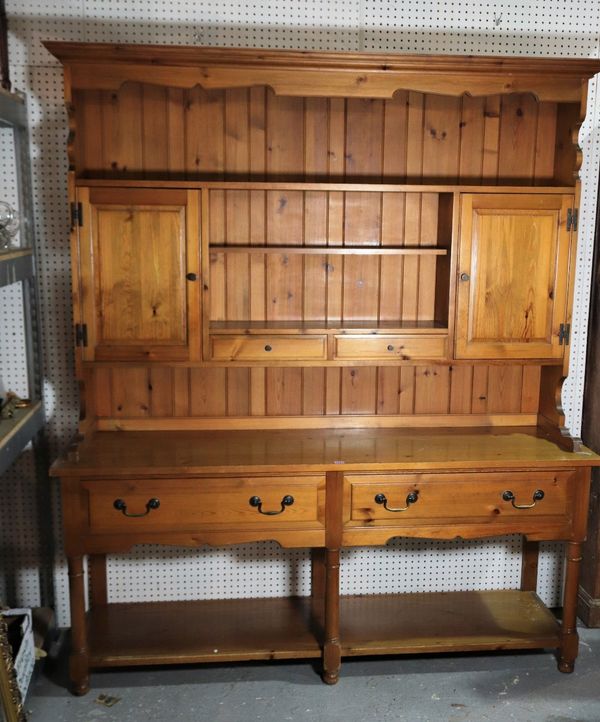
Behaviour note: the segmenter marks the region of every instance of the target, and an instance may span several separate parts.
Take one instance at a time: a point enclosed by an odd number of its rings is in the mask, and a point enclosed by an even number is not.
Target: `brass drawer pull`
[[[282,498],[281,502],[281,506],[280,510],[276,511],[263,511],[261,498],[257,496],[252,496],[249,500],[250,506],[258,508],[258,512],[264,515],[276,515],[280,514],[284,512],[286,507],[293,505],[294,499],[292,495],[287,495]]]
[[[402,512],[407,510],[410,506],[418,501],[418,491],[413,491],[408,494],[406,498],[406,506],[397,508],[392,507],[388,507],[387,503],[387,499],[384,493],[380,493],[374,497],[374,501],[378,504],[383,505],[385,510],[391,512]]]
[[[134,518],[139,517],[143,517],[149,514],[151,510],[159,509],[160,505],[160,500],[157,498],[150,498],[146,504],[146,511],[141,513],[129,513],[127,510],[127,506],[124,500],[119,498],[114,501],[113,506],[117,511],[121,511],[124,516]]]
[[[542,500],[545,495],[544,491],[538,488],[533,494],[533,500],[531,504],[515,504],[515,496],[513,492],[509,490],[503,491],[502,497],[504,501],[510,501],[513,507],[517,509],[528,509],[536,506],[536,502]]]

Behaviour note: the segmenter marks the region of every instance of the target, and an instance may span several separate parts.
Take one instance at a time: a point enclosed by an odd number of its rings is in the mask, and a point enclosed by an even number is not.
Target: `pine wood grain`
[[[83,475],[102,478],[142,475],[151,468],[155,474],[175,477],[213,473],[275,473],[292,467],[299,472],[338,470],[341,461],[345,470],[377,471],[410,469],[421,470],[550,468],[555,469],[597,465],[600,458],[585,448],[582,452],[563,452],[555,443],[535,434],[535,429],[490,427],[479,429],[339,429],[268,431],[262,430],[203,432],[185,431],[167,432],[99,432],[80,444],[77,459],[62,459],[53,466],[52,473],[62,477]]]

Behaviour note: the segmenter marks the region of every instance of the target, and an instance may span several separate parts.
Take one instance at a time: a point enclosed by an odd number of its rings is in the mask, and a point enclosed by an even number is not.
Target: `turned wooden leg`
[[[83,562],[83,556],[68,557],[71,624],[71,651],[69,663],[70,678],[72,683],[72,692],[76,695],[85,695],[89,690],[89,660],[87,642]]]
[[[339,635],[339,572],[340,556],[339,549],[327,549],[325,563],[325,641],[323,653],[323,681],[330,685],[338,682],[341,660],[341,647]]]
[[[521,582],[521,590],[537,592],[538,565],[539,553],[539,542],[532,542],[524,538],[522,545],[522,559]]]
[[[563,599],[563,610],[561,634],[561,642],[558,654],[558,669],[564,673],[571,673],[574,668],[574,663],[578,653],[578,636],[576,626],[577,598],[580,566],[582,557],[582,542],[568,542],[566,556],[566,575]]]

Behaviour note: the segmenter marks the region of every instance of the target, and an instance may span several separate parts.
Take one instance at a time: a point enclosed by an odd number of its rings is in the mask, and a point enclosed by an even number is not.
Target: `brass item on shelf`
[[[2,711],[6,722],[25,722],[26,718],[22,703],[20,692],[18,687],[12,655],[12,651],[8,641],[7,626],[4,616],[0,613],[0,698],[2,705]]]
[[[19,398],[16,394],[8,391],[5,401],[0,406],[0,418],[5,419],[13,418],[15,410],[27,408],[31,406],[31,400]]]

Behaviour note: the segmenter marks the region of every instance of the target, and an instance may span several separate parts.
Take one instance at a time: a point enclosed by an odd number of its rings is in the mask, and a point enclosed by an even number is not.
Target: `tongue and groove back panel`
[[[117,90],[74,90],[75,169],[81,184],[87,179],[124,180],[314,182],[554,185],[573,185],[578,162],[572,136],[581,116],[578,103],[540,102],[530,93],[473,97],[454,97],[398,90],[391,99],[281,97],[267,87],[216,90],[171,88],[127,82]],[[203,314],[203,326],[243,334],[249,323],[293,322],[334,327],[362,321],[368,326],[428,323],[441,329],[453,326],[449,264],[456,200],[451,191],[390,191],[214,188],[208,190],[208,240],[210,281]],[[202,417],[361,415],[536,414],[541,370],[540,365],[424,364],[399,368],[361,364],[339,368],[181,368],[167,365],[109,366],[110,354],[102,367],[86,370],[87,414],[98,414],[101,428],[134,428],[138,419]],[[234,245],[358,247],[428,247],[441,255],[368,255],[225,252]]]
[[[78,175],[99,178],[145,178],[257,180],[325,180],[402,182],[493,183],[517,179],[528,184],[542,184],[554,180],[565,185],[573,183],[574,157],[572,126],[579,121],[579,103],[537,102],[531,94],[481,97],[449,97],[398,90],[390,100],[350,98],[309,98],[278,96],[269,88],[215,90],[166,88],[128,82],[117,91],[86,90],[74,92]],[[547,141],[558,135],[557,143]]]

